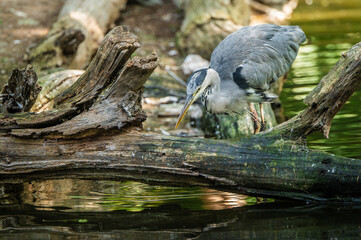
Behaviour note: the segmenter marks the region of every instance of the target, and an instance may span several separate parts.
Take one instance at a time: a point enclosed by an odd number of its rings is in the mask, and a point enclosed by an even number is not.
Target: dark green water
[[[361,239],[361,206],[347,205],[315,205],[304,203],[294,203],[256,198],[213,190],[200,188],[182,188],[155,186],[134,182],[96,181],[90,180],[67,179],[63,180],[36,181],[25,183],[0,185],[0,240],[5,239]],[[293,17],[292,24],[301,25],[309,38],[310,44],[303,46],[290,74],[281,97],[287,118],[292,117],[305,107],[302,100],[318,82],[332,67],[340,57],[341,52],[345,51],[361,40],[361,0],[340,1],[313,0],[313,5],[307,5],[304,0],[300,0],[300,4]],[[338,113],[333,122],[329,140],[324,140],[321,134],[313,134],[308,139],[309,147],[320,149],[339,155],[361,158],[361,107],[361,91],[357,91],[343,109]]]
[[[21,184],[12,184],[0,185],[0,239],[99,239],[252,239],[359,239],[361,235],[361,206],[341,205],[315,205],[302,203],[274,201],[270,199],[258,199],[246,196],[193,187],[185,188],[153,186],[141,183],[131,182],[99,181],[74,179],[34,181]]]
[[[309,39],[309,44],[302,47],[289,75],[289,79],[286,83],[281,98],[285,111],[286,117],[292,117],[305,107],[303,99],[327,73],[338,60],[341,56],[342,52],[346,51],[355,44],[361,41],[361,1],[356,0],[346,1],[320,1],[313,0],[314,4],[310,5],[305,4],[305,1],[301,0],[291,22],[302,27]],[[344,107],[335,117],[332,124],[329,140],[323,138],[322,133],[315,133],[308,137],[308,143],[311,148],[323,150],[337,155],[341,155],[356,158],[361,158],[361,92],[359,88],[354,94]]]

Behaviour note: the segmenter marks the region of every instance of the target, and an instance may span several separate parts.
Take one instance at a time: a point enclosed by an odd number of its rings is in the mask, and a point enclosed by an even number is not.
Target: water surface
[[[0,185],[0,240],[5,239],[361,239],[361,207],[356,205],[317,205],[258,198],[196,187],[187,188],[156,186],[135,182],[100,181],[73,179],[32,181],[24,183]],[[308,0],[300,0],[300,5],[295,12],[291,23],[301,26],[309,38],[309,44],[302,47],[289,75],[281,97],[286,115],[289,119],[305,107],[303,99],[338,60],[342,53],[361,40],[361,1],[357,0],[340,1]],[[361,131],[360,114],[361,93],[359,89],[336,116],[333,122],[330,134],[330,140],[325,140],[321,134],[312,134],[308,139],[308,143],[311,148],[323,150],[332,153],[352,157],[361,158]]]
[[[134,182],[99,181],[75,179],[64,179],[62,180],[51,180],[33,181],[25,183],[0,185],[0,239],[140,239],[358,239],[361,235],[361,207],[353,205],[317,205],[304,203],[277,201],[270,199],[258,199],[242,195],[192,187],[186,188],[155,186]]]
[[[361,41],[361,1],[356,0],[344,1],[321,1],[302,0],[299,5],[294,14],[291,23],[301,26],[308,38],[308,44],[301,47],[299,54],[293,65],[286,83],[281,98],[285,111],[285,115],[289,118],[295,115],[305,107],[303,99],[329,71],[340,58],[342,52],[345,52],[355,44]],[[323,138],[322,133],[315,133],[308,137],[308,143],[310,148],[322,150],[335,154],[361,159],[361,92],[359,88],[354,94],[333,120],[329,140]],[[311,6],[305,3],[312,3]]]

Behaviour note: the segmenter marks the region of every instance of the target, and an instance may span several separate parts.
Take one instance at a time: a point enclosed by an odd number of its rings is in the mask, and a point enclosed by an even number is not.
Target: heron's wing
[[[233,80],[242,88],[246,88],[250,87],[255,89],[264,90],[268,90],[271,84],[288,71],[297,55],[300,44],[305,41],[306,37],[303,31],[297,26],[280,26],[269,24],[265,24],[251,27],[244,27],[225,38],[216,48],[212,54],[210,63],[210,67],[216,70],[219,74],[222,81],[229,80]]]

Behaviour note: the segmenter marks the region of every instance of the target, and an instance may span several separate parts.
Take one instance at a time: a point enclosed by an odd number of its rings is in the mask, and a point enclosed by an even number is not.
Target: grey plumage
[[[244,27],[228,36],[216,47],[211,56],[210,67],[218,72],[221,82],[225,81],[232,80],[241,88],[245,89],[249,87],[259,91],[268,91],[273,83],[280,77],[287,73],[297,55],[300,44],[304,42],[306,37],[303,31],[297,26],[279,26],[271,24],[265,24],[261,25]]]
[[[270,102],[278,96],[269,92],[273,83],[277,81],[280,77],[287,73],[296,57],[301,43],[305,41],[306,37],[303,31],[297,26],[279,26],[271,24],[265,24],[261,25],[244,27],[228,36],[216,47],[211,56],[210,65],[209,69],[202,69],[193,73],[188,80],[187,89],[187,99],[176,126],[178,126],[189,107],[195,100],[201,96],[202,103],[208,111],[215,113],[231,113],[238,112],[245,107],[247,102],[259,102],[261,107],[261,102]],[[264,122],[262,106],[261,108],[261,120]]]

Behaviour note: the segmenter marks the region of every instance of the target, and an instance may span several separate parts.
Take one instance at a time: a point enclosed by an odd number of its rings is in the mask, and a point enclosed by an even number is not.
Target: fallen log
[[[51,29],[41,44],[31,50],[25,58],[38,70],[63,66],[63,67],[79,69],[85,68],[90,62],[109,27],[119,16],[121,10],[125,9],[127,0],[110,0],[106,1],[88,0],[67,0],[58,16],[58,20],[53,24]]]
[[[302,114],[266,132],[235,142],[207,139],[170,137],[141,131],[141,123],[146,119],[141,107],[142,86],[156,66],[156,56],[152,55],[146,58],[134,58],[127,62],[133,50],[139,46],[135,36],[121,27],[112,30],[106,37],[88,69],[68,90],[56,97],[53,110],[36,114],[24,114],[0,115],[0,182],[19,182],[35,179],[64,177],[106,179],[130,179],[168,185],[196,185],[244,193],[249,195],[315,201],[361,201],[361,186],[359,182],[361,161],[347,158],[309,149],[302,143],[306,136],[315,130],[329,129],[332,118],[360,84],[360,69],[361,43],[357,44],[346,53],[329,73],[306,99],[309,105],[305,112],[310,114]]]
[[[110,132],[97,138],[91,137],[79,140],[71,139],[28,139],[0,137],[0,147],[5,150],[0,164],[1,182],[10,182],[27,181],[34,178],[47,179],[63,177],[106,179],[129,179],[167,185],[185,186],[192,185],[208,187],[238,192],[245,194],[268,197],[323,201],[351,201],[361,197],[361,188],[359,181],[361,161],[337,156],[308,149],[304,146],[292,145],[279,140],[274,142],[267,139],[250,138],[238,143],[208,139],[190,138],[179,138],[127,130],[123,132]]]

